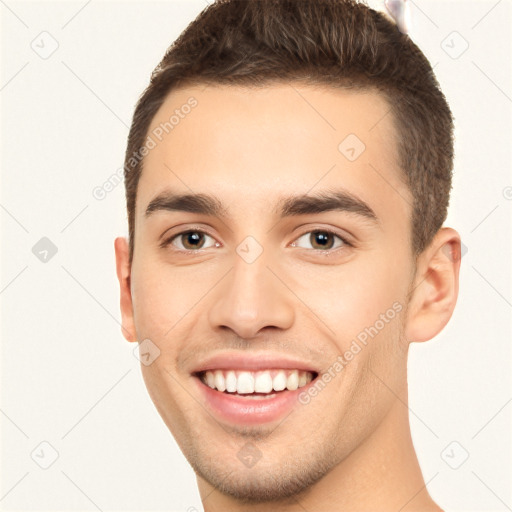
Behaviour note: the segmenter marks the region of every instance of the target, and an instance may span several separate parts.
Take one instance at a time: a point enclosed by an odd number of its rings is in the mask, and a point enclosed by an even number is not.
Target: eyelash
[[[327,233],[340,239],[344,244],[340,247],[323,250],[321,249],[304,249],[325,255],[329,255],[339,250],[343,250],[344,246],[351,247],[355,246],[347,240],[347,239],[334,231],[324,228],[317,228],[305,232],[298,236],[292,243],[294,243],[305,235],[311,233],[316,232]],[[165,248],[172,244],[173,241],[183,235],[191,233],[201,233],[214,238],[210,233],[201,229],[189,229],[173,235],[169,238],[163,241],[160,245],[161,248]],[[205,249],[190,250],[174,249],[176,252],[184,254],[193,254]]]

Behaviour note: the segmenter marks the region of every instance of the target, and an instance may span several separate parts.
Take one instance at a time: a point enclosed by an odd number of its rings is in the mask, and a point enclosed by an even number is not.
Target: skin
[[[261,89],[223,86],[193,87],[172,91],[154,119],[150,132],[194,95],[199,104],[146,156],[137,196],[134,258],[130,268],[126,238],[115,239],[117,271],[120,284],[123,333],[128,341],[150,339],[160,349],[160,355],[151,365],[141,367],[151,399],[195,472],[205,511],[441,510],[428,495],[412,443],[408,418],[406,362],[409,343],[429,340],[441,331],[452,315],[458,292],[460,237],[454,229],[443,227],[416,261],[411,252],[411,193],[401,179],[396,152],[396,136],[386,102],[375,92],[357,93],[299,84],[277,84]],[[247,426],[224,423],[209,414],[190,374],[199,361],[218,351],[231,350],[252,354],[264,350],[308,360],[324,374],[364,328],[374,324],[397,301],[403,308],[308,404],[297,403],[290,415],[280,422]],[[351,212],[335,211],[280,219],[274,209],[279,197],[324,191],[330,188],[344,188],[368,204],[379,218],[376,224]],[[231,215],[222,219],[194,213],[162,211],[144,216],[149,201],[168,188],[180,193],[201,192],[216,195]],[[182,252],[192,247],[184,235],[162,249],[157,238],[197,227],[210,231],[194,255]],[[351,132],[364,142],[366,150],[352,163],[337,149],[341,141]],[[251,265],[238,255],[235,248],[250,234],[264,250]],[[330,255],[326,257],[309,233],[328,228],[354,243],[346,246],[336,237],[329,239]],[[236,456],[249,441],[261,451],[261,458],[249,469]]]

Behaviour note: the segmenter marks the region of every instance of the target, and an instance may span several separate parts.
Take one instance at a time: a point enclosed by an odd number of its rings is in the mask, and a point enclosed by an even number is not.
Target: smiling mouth
[[[212,389],[223,393],[248,398],[271,398],[285,391],[295,391],[306,386],[318,376],[317,372],[292,369],[273,369],[254,371],[232,369],[228,370],[222,369],[217,369],[198,372],[194,374],[198,378],[207,386]]]

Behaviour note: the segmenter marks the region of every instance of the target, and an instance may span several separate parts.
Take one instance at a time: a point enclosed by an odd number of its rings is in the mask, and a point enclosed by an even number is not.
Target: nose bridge
[[[271,326],[286,329],[292,325],[294,318],[293,308],[291,298],[282,284],[267,267],[269,263],[269,254],[256,242],[248,237],[237,246],[233,256],[233,268],[223,281],[223,285],[217,288],[214,303],[209,313],[209,320],[212,328],[217,328],[223,326],[230,328],[240,337],[249,338],[256,336],[262,328]]]

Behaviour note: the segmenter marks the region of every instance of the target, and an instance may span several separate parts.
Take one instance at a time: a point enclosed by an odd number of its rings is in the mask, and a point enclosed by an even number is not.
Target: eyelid
[[[342,250],[347,247],[352,248],[355,246],[350,237],[341,234],[332,228],[322,227],[311,227],[298,235],[297,235],[291,243],[296,243],[296,241],[308,233],[319,232],[325,232],[337,237],[343,242],[343,246],[332,249],[304,249],[307,251],[311,251],[322,254],[331,253]],[[204,234],[216,240],[216,244],[219,243],[214,235],[210,233],[207,229],[198,226],[196,227],[192,226],[166,237],[160,244],[160,248],[164,248],[172,244],[173,241],[180,236],[191,232],[195,232]],[[208,249],[199,248],[190,250],[182,249],[173,249],[179,253],[196,253],[200,251]],[[164,233],[160,238],[164,238],[165,232]]]
[[[161,243],[159,244],[160,248],[164,248],[171,244],[176,238],[187,233],[194,232],[202,233],[211,237],[216,240],[216,243],[220,243],[216,239],[216,237],[206,229],[202,227],[196,226],[191,226],[187,228],[173,234],[169,236],[165,237],[165,232],[159,237],[163,239]],[[197,252],[204,249],[188,250],[176,249],[177,252],[188,253],[192,253]],[[167,231],[172,231],[171,229]]]
[[[318,232],[323,232],[328,233],[338,238],[342,241],[344,246],[353,247],[356,246],[351,241],[350,237],[341,234],[332,228],[320,227],[312,228],[305,231],[294,239],[292,243],[294,243],[305,235],[309,233]],[[321,253],[332,253],[338,250],[342,250],[343,246],[333,249],[324,249],[326,250],[318,249],[307,249],[305,250]]]

